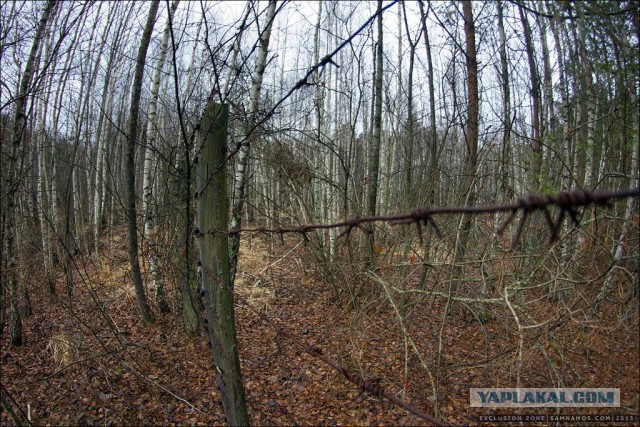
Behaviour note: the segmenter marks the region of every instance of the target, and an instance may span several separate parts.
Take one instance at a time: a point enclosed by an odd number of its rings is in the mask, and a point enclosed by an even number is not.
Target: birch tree
[[[50,214],[51,196],[49,192],[51,180],[51,174],[47,167],[47,160],[49,152],[51,152],[50,157],[54,158],[52,150],[48,150],[46,138],[46,119],[48,115],[49,107],[49,102],[43,102],[39,109],[37,118],[38,128],[36,135],[36,142],[35,147],[38,160],[37,186],[36,191],[42,242],[45,283],[50,293],[54,294],[56,290],[56,282],[54,272],[54,268],[52,244],[52,235],[54,231],[52,226]],[[52,54],[52,48],[51,33],[49,33],[44,50],[45,63],[49,61]],[[51,93],[54,81],[53,75],[49,77],[47,85],[47,93]],[[51,68],[55,69],[55,61]]]
[[[117,89],[115,76],[121,63],[116,56],[121,45],[123,32],[127,27],[134,8],[129,8],[124,16],[116,17],[119,9],[117,3],[110,11],[107,21],[107,27],[103,35],[103,43],[107,43],[108,37],[110,33],[111,25],[115,22],[117,26],[109,54],[102,87],[103,91],[100,107],[96,134],[97,148],[96,152],[93,203],[92,201],[93,211],[92,215],[93,223],[93,235],[94,251],[97,257],[99,254],[99,243],[104,219],[104,207],[107,194],[108,170],[106,163],[108,158],[108,149],[107,144],[114,106],[114,97]]]
[[[170,308],[165,296],[164,285],[164,280],[157,264],[156,255],[157,250],[155,245],[154,226],[155,221],[152,204],[153,190],[152,174],[154,167],[153,162],[156,143],[158,125],[157,116],[157,107],[161,77],[167,52],[170,27],[170,20],[178,7],[178,0],[175,0],[170,8],[168,20],[165,26],[160,47],[160,52],[155,65],[155,69],[152,79],[147,128],[147,143],[144,150],[143,206],[144,220],[144,236],[147,242],[149,250],[148,257],[149,266],[152,278],[159,310],[162,313],[170,312]]]
[[[242,145],[239,149],[234,182],[232,215],[230,225],[231,230],[238,230],[241,226],[247,180],[247,169],[250,149],[256,123],[256,116],[258,111],[263,78],[267,63],[267,56],[271,35],[271,31],[276,9],[276,0],[269,0],[265,17],[265,26],[263,31],[260,35],[255,68],[252,74],[249,105],[247,111],[247,120],[245,124],[245,131]],[[237,266],[240,243],[240,235],[234,234],[230,240],[231,284],[235,279],[235,274]]]
[[[3,285],[8,282],[10,302],[10,340],[12,345],[19,346],[23,344],[22,325],[19,306],[18,295],[19,286],[17,273],[16,244],[17,237],[16,217],[16,206],[18,191],[21,184],[21,173],[18,167],[23,154],[22,149],[23,134],[26,128],[27,116],[26,108],[29,92],[37,61],[41,43],[45,36],[45,30],[56,8],[57,3],[53,0],[49,0],[45,5],[39,22],[37,26],[29,56],[21,77],[19,91],[16,98],[15,113],[13,122],[9,160],[9,169],[7,177],[6,191],[5,248],[5,255],[7,259],[7,276],[3,272],[2,276],[7,278],[6,283],[3,279]]]

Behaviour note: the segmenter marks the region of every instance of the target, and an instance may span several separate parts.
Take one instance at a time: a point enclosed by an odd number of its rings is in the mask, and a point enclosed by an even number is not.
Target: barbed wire
[[[261,227],[230,230],[208,230],[201,233],[197,227],[194,231],[195,237],[203,237],[208,234],[226,233],[228,235],[236,235],[243,233],[279,234],[282,240],[285,233],[299,233],[307,240],[307,233],[317,230],[344,228],[338,239],[342,237],[348,240],[353,229],[359,229],[368,234],[372,232],[364,225],[377,222],[388,222],[392,225],[415,223],[422,241],[422,225],[432,227],[437,236],[441,234],[433,216],[441,214],[473,214],[511,212],[508,217],[497,230],[497,234],[502,234],[515,218],[518,212],[521,212],[519,224],[512,245],[512,249],[517,246],[524,228],[524,224],[528,216],[535,211],[542,211],[550,231],[550,244],[559,238],[558,232],[567,213],[575,224],[579,225],[577,209],[591,205],[611,206],[613,201],[640,196],[640,187],[614,191],[589,191],[578,189],[560,192],[556,195],[533,195],[510,203],[498,205],[430,208],[426,206],[417,207],[407,213],[397,215],[354,217],[345,221],[327,224],[308,224],[299,226],[267,228]],[[278,335],[285,337],[304,352],[315,358],[320,360],[364,391],[368,392],[380,399],[384,398],[424,420],[439,426],[445,424],[386,391],[379,383],[379,379],[365,378],[332,360],[318,346],[307,344],[303,339],[288,331],[270,317],[256,308],[243,297],[230,289],[235,301],[240,303],[272,327]],[[214,274],[199,261],[198,271],[219,282]],[[555,206],[560,209],[554,222],[549,210],[550,206]],[[205,291],[202,287],[199,292],[200,299],[205,297]]]
[[[197,228],[193,231],[196,236],[202,236],[206,234],[225,233],[231,236],[246,233],[267,234],[265,235],[279,234],[282,240],[285,233],[300,233],[304,239],[308,241],[307,233],[317,230],[324,230],[341,228],[345,229],[337,236],[338,240],[343,237],[348,240],[353,229],[360,229],[366,234],[373,232],[364,225],[379,222],[387,222],[393,225],[416,223],[420,239],[422,243],[422,225],[431,227],[437,235],[442,236],[433,216],[447,214],[474,214],[510,212],[508,217],[497,230],[497,234],[501,235],[514,220],[518,212],[521,213],[516,233],[511,246],[512,250],[516,248],[520,240],[527,217],[535,211],[542,211],[550,232],[549,245],[559,239],[559,232],[566,214],[570,217],[574,224],[579,225],[577,209],[591,205],[610,206],[614,201],[632,197],[640,197],[640,186],[632,189],[592,191],[577,189],[560,192],[556,195],[532,195],[507,204],[479,206],[463,206],[435,207],[421,206],[403,214],[383,216],[355,216],[344,221],[326,224],[310,224],[295,226],[268,228],[264,227],[242,228],[226,231],[213,229],[202,232]],[[557,217],[553,219],[549,210],[550,206],[556,206],[559,210]]]
[[[337,372],[344,376],[347,380],[358,386],[363,391],[367,391],[380,399],[384,398],[398,406],[403,408],[416,416],[437,426],[446,426],[442,422],[429,415],[422,412],[414,406],[396,397],[385,390],[379,383],[379,379],[364,378],[360,374],[350,371],[330,358],[317,346],[308,344],[301,338],[283,328],[280,324],[248,302],[247,299],[236,293],[232,292],[234,297],[234,301],[239,302],[268,324],[273,327],[277,334],[286,338],[294,344],[301,350],[313,357],[320,360]],[[198,265],[199,270],[218,283],[220,283],[219,277],[217,277],[199,260]],[[202,287],[199,291],[199,297],[203,299],[206,291]]]

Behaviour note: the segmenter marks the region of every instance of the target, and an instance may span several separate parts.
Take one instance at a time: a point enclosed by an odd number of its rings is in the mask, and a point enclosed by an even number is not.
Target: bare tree
[[[527,54],[531,84],[530,88],[532,100],[532,131],[531,138],[533,141],[534,187],[537,191],[540,187],[542,162],[542,140],[540,116],[541,112],[541,105],[540,80],[535,58],[534,48],[530,25],[522,7],[518,7],[520,18],[522,23],[525,40],[525,47]]]
[[[230,226],[232,230],[237,229],[241,226],[247,180],[247,168],[250,148],[256,124],[263,78],[267,63],[267,58],[272,26],[276,10],[276,0],[270,0],[265,17],[265,27],[260,36],[259,44],[255,67],[251,80],[250,99],[247,111],[247,122],[245,126],[244,142],[238,153],[233,195],[234,201]],[[231,282],[234,283],[240,244],[239,235],[232,236],[230,244],[231,264]]]
[[[22,327],[18,296],[19,283],[16,271],[18,263],[16,252],[17,229],[16,224],[16,199],[21,181],[21,173],[18,166],[23,154],[22,149],[22,140],[26,127],[26,112],[27,100],[38,57],[40,46],[45,35],[45,30],[56,8],[55,0],[49,0],[46,4],[37,27],[28,59],[23,72],[16,100],[15,112],[12,129],[12,135],[9,160],[9,168],[5,190],[6,194],[5,232],[6,240],[5,255],[7,259],[7,276],[3,272],[2,276],[7,278],[9,290],[11,316],[10,321],[10,339],[12,345],[19,346],[23,344]]]
[[[465,139],[466,143],[466,150],[464,176],[464,189],[466,193],[466,204],[471,205],[475,203],[476,198],[475,183],[477,171],[478,153],[479,115],[478,66],[476,51],[475,28],[471,2],[466,0],[462,2],[465,31],[466,47],[465,55],[467,70],[467,113]],[[459,242],[456,250],[458,260],[464,260],[468,242],[472,227],[472,216],[466,216],[462,224]]]
[[[150,5],[147,21],[143,31],[136,61],[134,78],[131,95],[127,141],[126,160],[125,164],[127,180],[127,221],[129,249],[128,247],[131,273],[142,318],[145,323],[153,323],[153,317],[146,296],[141,274],[138,256],[138,234],[136,208],[136,190],[135,151],[138,140],[138,121],[140,100],[147,52],[152,33],[159,4],[159,0],[155,0]]]
[[[367,214],[371,216],[375,216],[377,211],[377,201],[379,182],[380,150],[381,144],[382,115],[383,87],[383,35],[382,12],[382,1],[378,0],[378,7],[377,29],[376,56],[375,83],[374,89],[373,126],[371,145],[369,152],[368,174],[369,185],[367,191]],[[368,235],[368,263],[372,268],[374,264],[375,254],[375,235],[373,231]]]
[[[170,21],[178,5],[178,0],[174,0],[169,12],[168,20],[163,33],[159,55],[156,61],[154,74],[152,79],[151,98],[149,102],[149,117],[147,125],[147,143],[144,150],[143,204],[144,222],[144,236],[147,242],[149,250],[149,267],[153,280],[159,311],[163,313],[169,312],[170,308],[165,296],[164,279],[157,263],[157,259],[154,230],[155,222],[152,203],[153,181],[153,162],[158,124],[157,117],[157,106],[159,94],[161,76],[163,71],[165,59],[168,48],[168,44],[170,29]]]

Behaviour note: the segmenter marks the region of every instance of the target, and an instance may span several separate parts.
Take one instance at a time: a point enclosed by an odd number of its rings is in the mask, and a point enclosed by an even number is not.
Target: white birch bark
[[[96,146],[95,165],[93,181],[93,192],[91,200],[91,222],[93,235],[94,254],[99,257],[99,242],[103,220],[103,208],[106,178],[105,160],[107,151],[106,143],[110,128],[111,114],[113,107],[113,98],[115,90],[115,82],[111,78],[116,69],[115,56],[118,47],[121,33],[126,26],[126,20],[117,20],[114,16],[119,8],[117,3],[109,9],[109,13],[107,17],[107,27],[103,35],[100,52],[96,61],[100,61],[102,51],[108,39],[113,23],[117,23],[116,35],[110,51],[103,83],[103,92],[101,101],[96,134]]]
[[[260,36],[255,68],[252,77],[252,83],[250,91],[250,100],[247,113],[248,120],[245,126],[245,136],[243,145],[239,150],[237,156],[237,166],[235,175],[233,195],[234,199],[230,226],[232,230],[237,229],[241,227],[247,177],[246,173],[252,135],[251,135],[255,122],[255,117],[259,107],[260,96],[265,68],[271,33],[272,26],[276,9],[276,0],[270,0],[267,9],[265,17],[265,28],[263,32]],[[239,247],[239,236],[235,235],[231,239],[231,283],[234,283]]]
[[[47,152],[50,151],[46,145],[46,120],[48,116],[49,102],[42,102],[37,111],[37,117],[38,129],[36,133],[36,147],[38,159],[37,168],[38,168],[36,192],[43,250],[43,261],[45,280],[45,284],[51,294],[55,293],[55,281],[51,237],[52,233],[49,213],[50,209],[50,202],[48,194],[49,185],[51,179],[46,166]],[[51,35],[49,34],[45,43],[44,54],[45,62],[49,62],[51,58]],[[51,93],[53,84],[53,73],[47,83],[47,93]],[[51,68],[55,70],[55,61]]]
[[[149,116],[147,126],[147,143],[144,150],[143,200],[144,234],[149,249],[148,260],[157,302],[161,313],[165,313],[170,311],[169,305],[166,299],[164,291],[164,281],[155,257],[157,249],[155,244],[154,227],[154,218],[152,205],[153,189],[154,149],[155,151],[158,125],[157,120],[157,105],[159,94],[160,82],[167,52],[170,29],[169,21],[173,16],[178,5],[178,0],[174,0],[170,10],[170,15],[164,30],[160,48],[160,52],[155,65],[155,70],[152,78],[151,97],[149,103]]]
[[[23,344],[22,323],[18,301],[19,278],[16,273],[17,269],[17,233],[18,187],[21,173],[18,168],[23,152],[23,134],[26,127],[26,109],[29,90],[37,61],[38,54],[45,30],[52,14],[56,8],[56,1],[50,0],[46,4],[37,27],[29,56],[20,80],[20,84],[16,99],[15,115],[13,122],[9,161],[9,170],[7,175],[6,196],[6,211],[5,228],[6,236],[4,249],[7,261],[7,273],[6,282],[9,288],[10,306],[10,340],[12,345],[19,346]]]

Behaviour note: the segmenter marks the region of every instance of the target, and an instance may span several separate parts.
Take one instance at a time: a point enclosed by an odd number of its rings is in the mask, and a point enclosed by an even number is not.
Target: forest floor
[[[206,338],[186,339],[179,313],[157,314],[152,326],[142,326],[129,277],[125,236],[116,236],[111,249],[104,248],[100,264],[90,257],[78,256],[75,261],[82,274],[76,273],[72,299],[65,297],[63,274],[59,272],[58,296],[52,299],[34,276],[29,283],[33,315],[24,320],[25,346],[10,347],[7,327],[1,340],[1,383],[24,412],[28,409],[35,425],[223,425],[225,421]],[[344,366],[368,378],[377,377],[385,389],[433,416],[432,388],[427,368],[433,364],[443,307],[431,303],[432,313],[416,309],[407,314],[406,326],[424,357],[416,358],[410,344],[400,334],[393,310],[375,301],[357,310],[344,303],[337,303],[331,287],[323,284],[304,256],[306,248],[293,236],[282,245],[255,238],[243,244],[236,291],[284,328]],[[239,350],[251,423],[255,425],[414,425],[426,423],[406,411],[360,391],[357,387],[320,361],[299,350],[240,302],[236,306]],[[499,321],[481,327],[468,317],[454,312],[443,335],[443,370],[439,387],[439,419],[452,425],[477,424],[478,416],[496,413],[483,409],[469,408],[469,387],[495,387],[498,375],[513,377],[514,341]],[[636,326],[596,332],[581,332],[580,339],[590,342],[592,366],[584,366],[584,352],[564,352],[567,386],[618,387],[622,392],[622,406],[606,414],[638,414],[638,331]],[[539,372],[539,378],[530,378],[528,387],[549,385],[544,359],[531,356],[526,358],[527,372]],[[576,340],[576,331],[568,328],[559,339]],[[488,360],[484,348],[490,342],[495,355]],[[0,424],[13,424],[3,409]],[[172,302],[178,298],[175,286],[170,286]]]

